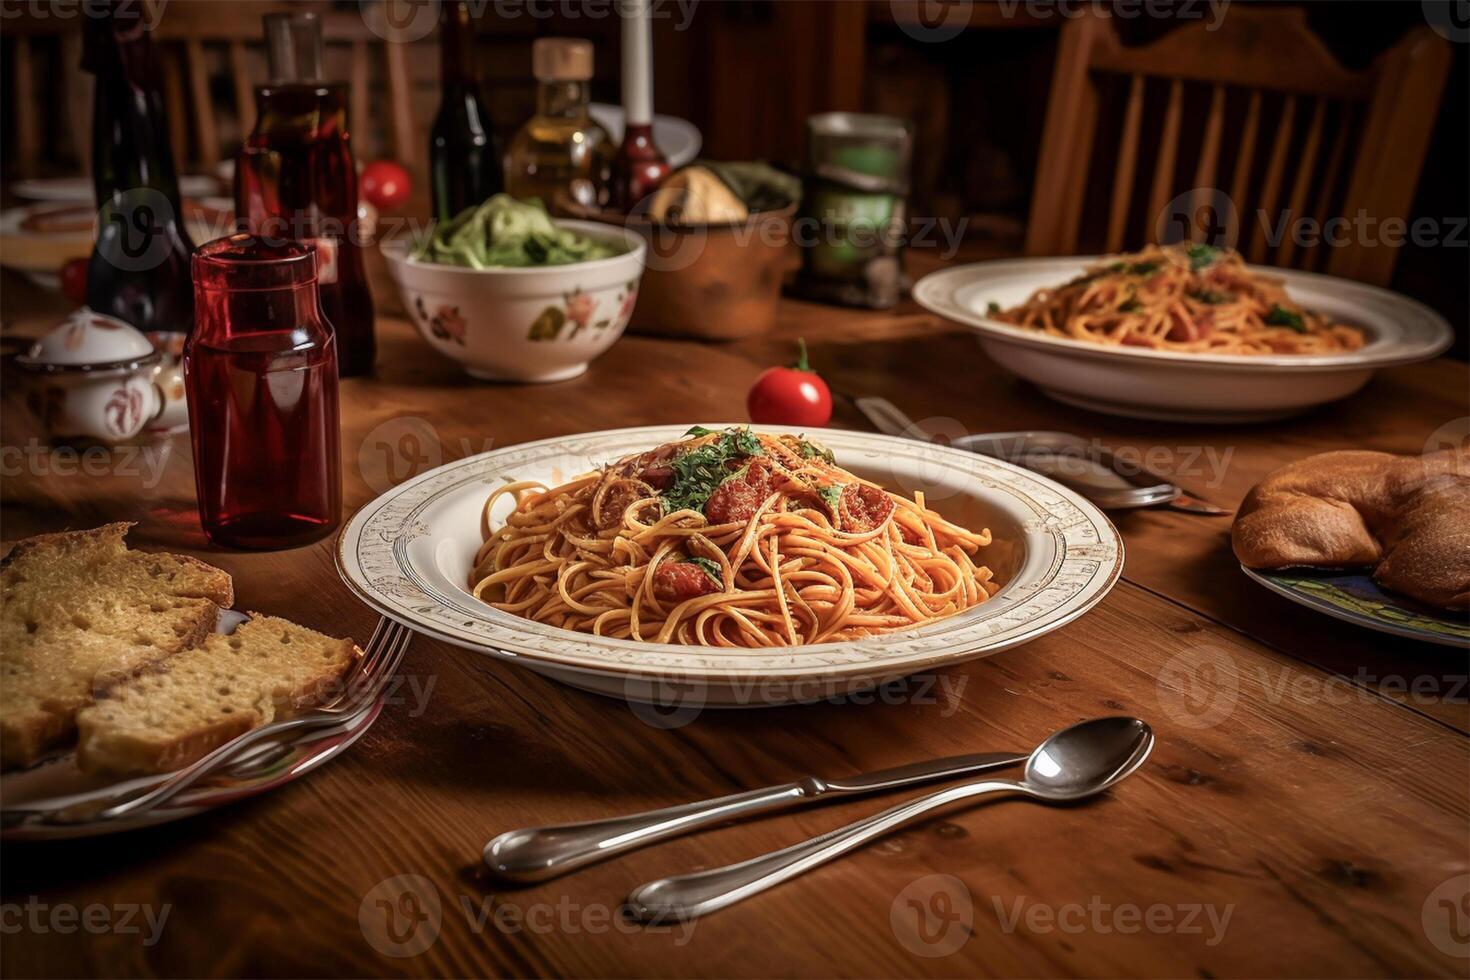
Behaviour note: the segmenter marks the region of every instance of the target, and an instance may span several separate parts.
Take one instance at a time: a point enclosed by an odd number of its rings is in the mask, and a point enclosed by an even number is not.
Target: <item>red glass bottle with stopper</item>
[[[238,229],[268,238],[308,241],[318,247],[318,280],[322,305],[336,332],[341,377],[369,374],[375,362],[374,307],[365,269],[358,217],[358,184],[347,124],[347,85],[325,79],[325,52],[320,19],[314,12],[270,13],[264,17],[270,80],[255,89],[257,118],[253,131],[244,140],[236,158],[235,197]]]
[[[622,80],[625,122],[623,139],[612,164],[609,204],[613,209],[627,213],[635,211],[671,173],[671,165],[654,140],[652,105],[652,48],[649,0],[625,0],[618,8],[622,18]]]
[[[280,549],[304,544],[332,532],[341,520],[341,474],[336,337],[320,306],[316,247],[300,242],[263,240],[241,233],[203,245],[192,258],[196,325],[186,344],[183,357],[201,524],[210,540],[222,546],[251,549]]]

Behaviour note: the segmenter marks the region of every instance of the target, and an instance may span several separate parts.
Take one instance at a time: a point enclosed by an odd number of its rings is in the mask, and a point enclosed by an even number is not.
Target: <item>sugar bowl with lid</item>
[[[36,341],[27,352],[15,358],[18,366],[29,375],[28,403],[44,423],[49,436],[56,439],[93,439],[107,444],[131,440],[149,426],[166,425],[172,417],[185,411],[165,390],[177,362],[142,333],[125,322],[82,307]]]

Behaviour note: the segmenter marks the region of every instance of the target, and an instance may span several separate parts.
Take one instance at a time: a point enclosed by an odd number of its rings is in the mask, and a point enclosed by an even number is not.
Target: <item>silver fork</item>
[[[354,718],[371,708],[396,671],[414,634],[409,628],[384,617],[379,622],[363,653],[353,677],[342,694],[328,703],[305,713],[248,731],[179,771],[146,793],[100,810],[94,810],[92,804],[69,807],[50,815],[47,822],[79,822],[106,821],[139,814],[160,806],[200,780],[228,766],[254,746],[297,730],[329,727]]]

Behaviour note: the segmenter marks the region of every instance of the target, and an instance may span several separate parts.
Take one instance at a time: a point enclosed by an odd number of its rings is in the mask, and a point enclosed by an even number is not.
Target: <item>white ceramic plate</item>
[[[346,750],[370,728],[383,708],[382,697],[367,712],[347,723],[323,730],[283,751],[264,744],[246,752],[230,771],[185,790],[168,803],[140,815],[108,821],[49,823],[30,812],[39,806],[48,812],[63,806],[95,804],[139,792],[162,782],[169,774],[146,775],[121,780],[84,773],[77,767],[74,750],[0,776],[0,838],[7,840],[63,839],[99,836],[171,822],[268,791],[299,778]],[[222,610],[216,632],[229,633],[247,617],[235,610]]]
[[[59,202],[92,202],[95,190],[92,178],[85,176],[67,177],[27,179],[16,181],[12,186],[12,191],[18,197],[29,200]],[[184,175],[179,178],[179,190],[181,195],[187,198],[202,198],[218,193],[219,188],[215,177],[200,175]]]
[[[534,479],[553,485],[625,455],[680,438],[686,425],[624,429],[549,439],[485,453],[436,468],[389,491],[357,511],[339,535],[338,566],[343,579],[368,605],[416,630],[487,655],[500,657],[580,688],[637,701],[746,705],[809,701],[870,688],[884,681],[981,657],[1039,637],[1082,614],[1106,594],[1120,575],[1123,559],[1122,539],[1101,511],[1076,494],[1034,473],[994,459],[911,440],[836,430],[805,430],[835,451],[838,465],[898,492],[924,491],[929,505],[964,527],[990,527],[995,542],[982,554],[1003,588],[989,601],[958,615],[912,630],[856,640],[765,651],[725,650],[596,637],[539,624],[493,609],[469,595],[466,585],[480,538],[481,509],[489,492],[504,481]],[[493,519],[502,522],[512,503],[505,499]],[[789,427],[762,426],[763,432],[797,432]]]
[[[681,118],[655,114],[653,124],[655,142],[674,168],[682,167],[696,159],[702,144],[702,135],[695,125]],[[608,132],[615,146],[621,143],[624,125],[624,113],[621,106],[591,102],[588,113]]]
[[[22,272],[43,289],[60,290],[59,270],[66,262],[75,258],[88,258],[92,252],[95,235],[93,229],[45,232],[28,230],[21,226],[36,209],[50,210],[57,207],[56,202],[13,207],[0,212],[0,265]],[[228,234],[233,226],[233,217],[227,213],[222,216],[193,212],[186,222],[190,237],[197,244]],[[198,203],[217,211],[228,212],[233,208],[233,202],[224,198],[205,198]]]
[[[1293,602],[1357,626],[1393,635],[1440,645],[1464,648],[1470,647],[1470,625],[1463,616],[1427,607],[1381,588],[1363,570],[1321,570],[1305,569],[1257,570],[1242,565],[1241,569],[1249,578]]]
[[[990,301],[1007,308],[1024,302],[1036,289],[1061,284],[1081,274],[1097,257],[994,260],[946,269],[923,277],[913,290],[914,300],[930,311],[972,328],[988,357],[1062,402],[1111,414],[1145,418],[1218,423],[1253,421],[1285,416],[1350,395],[1365,384],[1377,368],[1426,360],[1444,352],[1454,337],[1446,320],[1421,303],[1387,290],[1335,277],[1284,269],[1252,267],[1253,271],[1282,278],[1294,302],[1367,330],[1370,339],[1360,350],[1338,354],[1253,356],[1183,353],[1097,344],[1046,335],[988,318],[986,311]]]

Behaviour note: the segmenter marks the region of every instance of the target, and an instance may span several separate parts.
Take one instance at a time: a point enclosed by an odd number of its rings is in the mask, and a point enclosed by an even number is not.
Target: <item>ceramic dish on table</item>
[[[904,495],[922,489],[927,505],[963,528],[989,528],[994,540],[980,552],[1001,587],[992,599],[916,628],[857,639],[778,648],[734,649],[666,644],[596,636],[541,624],[493,608],[471,596],[467,584],[480,543],[482,514],[488,492],[508,481],[537,480],[553,486],[617,459],[677,440],[690,428],[685,425],[624,429],[554,438],[501,449],[447,464],[394,488],[357,511],[338,537],[338,566],[343,579],[370,606],[420,632],[527,668],[576,687],[628,700],[731,706],[809,701],[870,689],[878,683],[979,658],[1039,637],[1083,614],[1105,596],[1120,575],[1124,549],[1116,531],[1100,510],[1073,492],[1020,467],[959,450],[868,433],[807,429],[805,435],[832,450],[841,468]],[[796,429],[762,425],[764,433],[799,435]]]
[[[95,188],[92,178],[87,175],[66,177],[40,178],[20,180],[11,185],[12,192],[18,197],[28,200],[62,202],[83,202],[90,203],[94,200]],[[186,197],[201,198],[220,193],[219,183],[211,176],[201,174],[187,175],[179,176],[178,184],[180,193]]]
[[[621,335],[634,308],[647,247],[634,231],[596,222],[556,220],[557,227],[624,250],[612,257],[561,265],[475,269],[424,261],[411,257],[412,241],[399,239],[383,243],[382,250],[405,307],[421,335],[436,350],[461,364],[469,375],[486,381],[551,382],[576,378]]]
[[[1462,614],[1458,618],[1451,612],[1431,608],[1381,588],[1365,570],[1327,571],[1307,569],[1254,569],[1241,565],[1242,571],[1256,582],[1295,603],[1355,625],[1379,632],[1441,645],[1465,648],[1470,646],[1470,624]]]
[[[656,113],[653,120],[653,136],[655,142],[665,155],[673,169],[677,169],[695,161],[702,146],[702,137],[698,128],[692,123],[680,118]],[[624,127],[624,111],[621,106],[594,102],[589,104],[588,110],[593,119],[608,132],[613,146],[621,145]]]
[[[60,290],[60,268],[72,259],[91,257],[94,243],[95,209],[90,202],[90,185],[85,202],[40,203],[10,208],[0,213],[0,265],[21,272],[37,285],[45,289]],[[233,227],[232,201],[224,198],[186,199],[186,226],[191,237],[197,243],[219,237]]]
[[[1419,302],[1377,287],[1335,277],[1285,269],[1252,267],[1250,271],[1280,278],[1293,302],[1367,331],[1367,342],[1357,350],[1325,354],[1250,355],[1178,352],[1100,344],[1049,335],[996,320],[988,314],[992,303],[1006,309],[1021,304],[1037,290],[1069,282],[1099,260],[1096,256],[991,261],[955,267],[930,274],[914,286],[913,298],[927,310],[970,327],[989,358],[1059,401],[1108,414],[1188,422],[1229,423],[1256,421],[1285,416],[1352,395],[1380,368],[1423,361],[1442,353],[1453,339],[1445,319]]]

